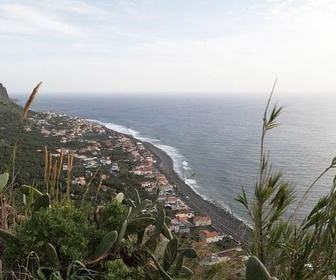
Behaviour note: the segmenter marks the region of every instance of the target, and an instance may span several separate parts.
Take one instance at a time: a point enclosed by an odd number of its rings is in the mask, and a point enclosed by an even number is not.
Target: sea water
[[[174,161],[174,168],[181,178],[205,199],[211,200],[230,210],[234,215],[248,220],[247,212],[234,200],[240,192],[243,185],[248,195],[252,198],[254,185],[258,177],[262,123],[262,119],[268,96],[258,97],[241,97],[225,96],[219,97],[164,95],[148,96],[144,95],[106,94],[89,94],[62,96],[41,94],[34,102],[32,109],[40,111],[49,110],[98,121],[117,131],[134,136],[140,140],[150,142],[168,153]],[[331,162],[336,153],[336,101],[315,99],[309,100],[302,98],[297,100],[277,97],[278,104],[286,106],[278,119],[279,127],[268,132],[265,143],[265,150],[269,152],[269,158],[274,172],[281,170],[285,179],[295,187],[296,197],[299,199],[314,180]],[[299,214],[300,220],[304,217],[321,196],[327,194],[330,189],[334,173],[330,172],[311,191]]]

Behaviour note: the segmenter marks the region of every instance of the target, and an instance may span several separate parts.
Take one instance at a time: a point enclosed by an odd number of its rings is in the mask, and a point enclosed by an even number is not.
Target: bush
[[[105,272],[102,279],[105,280],[117,280],[124,279],[129,280],[136,279],[141,280],[146,279],[145,274],[145,273],[142,267],[133,268],[135,267],[131,268],[125,265],[125,264],[122,259],[117,259],[117,260],[105,262],[104,269]]]
[[[88,205],[77,208],[74,207],[72,203],[60,203],[51,208],[42,208],[38,211],[34,212],[30,220],[16,226],[15,231],[20,242],[6,243],[4,254],[4,262],[7,267],[11,267],[14,264],[22,263],[31,251],[36,252],[40,260],[42,266],[50,266],[53,265],[46,254],[45,244],[49,242],[55,247],[58,254],[61,265],[66,265],[76,260],[83,261],[92,253],[101,238],[101,234],[96,229],[93,219],[93,214],[94,210],[92,206]]]

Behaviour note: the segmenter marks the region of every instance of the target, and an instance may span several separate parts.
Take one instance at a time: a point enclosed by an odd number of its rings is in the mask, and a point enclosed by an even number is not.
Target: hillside
[[[0,127],[2,130],[4,126],[5,127],[12,126],[13,122],[18,122],[22,111],[22,107],[10,100],[7,91],[5,87],[0,83]]]
[[[20,172],[17,179],[21,183],[25,183],[30,176],[34,179],[41,176],[41,172],[37,171],[37,167],[41,167],[42,161],[43,159],[41,155],[36,155],[36,149],[37,145],[42,144],[39,148],[43,148],[43,143],[41,143],[41,138],[38,132],[33,132],[28,135],[22,130],[23,126],[29,121],[20,122],[20,118],[22,113],[23,108],[19,105],[12,101],[10,99],[4,87],[0,83],[0,146],[1,150],[0,157],[0,170],[7,170],[10,164],[12,152],[16,142],[17,149],[15,171],[20,170],[24,167],[24,171]],[[29,112],[28,117],[33,115],[33,112]],[[37,172],[32,172],[33,169]]]
[[[106,141],[111,140],[109,133],[113,132],[102,133],[95,131],[83,134],[85,124],[81,120],[64,115],[38,113],[30,111],[25,121],[21,123],[20,119],[23,108],[10,100],[8,96],[2,94],[0,88],[0,146],[1,150],[0,157],[0,171],[12,170],[11,158],[13,151],[13,147],[16,146],[16,152],[14,169],[17,185],[26,184],[41,184],[44,180],[44,167],[45,161],[43,152],[45,147],[52,153],[57,154],[61,148],[67,150],[78,151],[85,148],[89,142],[94,140],[102,142],[102,147]],[[129,175],[130,162],[121,163],[121,178],[110,178],[106,183],[116,185],[138,183],[134,176]],[[128,157],[128,153],[123,152],[121,148],[116,148],[113,154],[114,161],[124,160]],[[84,175],[83,168],[78,159],[76,159],[73,171],[74,176]],[[64,141],[65,137],[65,133],[78,133],[81,135],[75,139]],[[105,170],[102,166],[99,170]],[[93,168],[92,172],[96,171]]]

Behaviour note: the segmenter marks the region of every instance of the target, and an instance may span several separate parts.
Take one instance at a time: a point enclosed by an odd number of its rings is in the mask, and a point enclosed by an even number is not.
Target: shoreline
[[[182,180],[173,168],[173,160],[167,153],[149,142],[143,142],[144,146],[153,154],[156,159],[158,168],[166,177],[170,184],[174,185],[177,196],[184,200],[192,210],[211,217],[212,221],[212,225],[216,230],[232,236],[237,241],[249,242],[251,239],[251,230],[244,222],[236,217],[226,209],[219,206],[210,201],[204,199]]]

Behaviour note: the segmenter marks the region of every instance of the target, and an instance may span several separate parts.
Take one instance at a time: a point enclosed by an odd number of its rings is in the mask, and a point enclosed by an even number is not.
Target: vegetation
[[[0,229],[0,236],[4,241],[3,255],[2,259],[5,272],[12,274],[20,278],[35,279],[43,275],[48,279],[60,279],[71,272],[74,264],[79,265],[80,270],[75,269],[76,276],[97,278],[109,275],[110,279],[158,279],[159,275],[164,279],[171,279],[175,276],[182,276],[189,277],[194,273],[183,265],[183,258],[196,258],[196,252],[189,248],[179,248],[178,240],[172,236],[168,228],[170,220],[166,218],[163,210],[156,215],[148,213],[143,213],[150,201],[146,200],[142,201],[135,188],[136,201],[125,199],[121,192],[113,201],[94,207],[88,203],[78,207],[67,197],[60,201],[51,201],[49,195],[44,195],[31,186],[28,191],[25,185],[22,189],[24,200],[31,202],[25,216],[16,217],[17,224],[9,229]],[[5,172],[0,178],[2,183],[1,188],[5,188],[9,176]],[[168,239],[167,244],[162,244],[160,237],[161,233]],[[116,271],[111,269],[116,265],[123,262],[122,266]],[[10,211],[2,212],[2,218],[7,217]],[[18,265],[24,268],[23,272],[17,269]],[[87,267],[93,267],[89,271]]]
[[[147,199],[143,199],[136,188],[130,186],[127,192],[129,198],[124,197],[123,193],[119,192],[113,200],[98,199],[101,184],[101,180],[97,181],[94,176],[74,201],[71,196],[72,191],[71,174],[75,165],[74,159],[71,153],[64,155],[62,149],[59,161],[54,161],[49,151],[45,148],[42,171],[43,179],[38,188],[32,185],[17,185],[14,177],[10,179],[10,172],[15,170],[17,147],[19,145],[20,129],[28,113],[28,109],[38,90],[39,84],[34,90],[21,114],[18,131],[12,142],[13,150],[5,172],[0,173],[0,183],[1,211],[0,216],[1,226],[0,230],[1,248],[1,278],[6,279],[159,279],[188,278],[193,275],[192,271],[184,265],[185,259],[192,259],[197,257],[196,251],[190,248],[181,247],[178,240],[173,236],[168,228],[170,220],[165,214],[164,210],[155,211],[155,203]],[[67,160],[67,171],[62,175],[62,159]],[[85,199],[88,194],[95,195],[94,201]]]
[[[280,279],[327,279],[336,273],[336,253],[335,249],[336,239],[336,188],[336,176],[331,186],[329,194],[321,198],[310,213],[305,218],[299,225],[295,219],[296,213],[301,206],[305,199],[306,195],[301,198],[293,215],[287,218],[284,214],[294,202],[294,194],[293,187],[282,179],[281,172],[272,173],[268,157],[268,153],[264,151],[264,146],[266,134],[277,126],[277,120],[282,108],[275,106],[268,116],[268,109],[273,93],[273,89],[264,113],[261,141],[260,171],[258,180],[254,187],[254,196],[251,200],[247,198],[244,188],[237,199],[246,209],[253,225],[253,235],[252,246],[245,244],[248,254],[253,255],[252,263],[257,265],[256,257],[266,268],[257,268],[266,271]],[[307,194],[319,178],[332,168],[336,167],[336,159],[333,159],[331,164],[316,180],[307,190]]]

